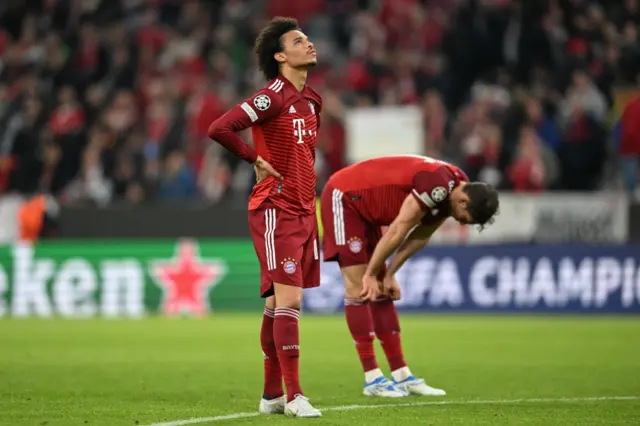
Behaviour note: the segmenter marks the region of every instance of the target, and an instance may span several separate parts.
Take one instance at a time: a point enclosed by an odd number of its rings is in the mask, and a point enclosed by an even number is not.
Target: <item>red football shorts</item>
[[[316,287],[320,285],[320,266],[318,240],[318,227],[316,215],[297,216],[286,212],[275,206],[262,206],[257,210],[249,211],[249,225],[256,253],[260,263],[261,275],[261,282],[260,291],[261,297],[267,297],[274,294],[273,283],[282,284],[305,288]]]
[[[325,184],[321,197],[321,215],[324,233],[322,243],[324,261],[338,261],[340,268],[357,265],[367,264],[373,253],[378,242],[382,236],[381,227],[366,223],[344,194],[339,190]]]

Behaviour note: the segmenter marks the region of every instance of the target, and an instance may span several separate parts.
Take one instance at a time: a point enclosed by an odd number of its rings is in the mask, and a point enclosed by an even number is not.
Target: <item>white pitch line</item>
[[[321,411],[343,411],[378,408],[399,407],[434,406],[441,405],[484,405],[530,403],[561,403],[582,402],[605,401],[625,401],[640,400],[640,396],[600,396],[598,397],[553,398],[526,398],[503,400],[478,400],[440,401],[426,401],[406,403],[363,405],[351,405],[322,408]],[[238,419],[257,417],[261,415],[257,412],[241,412],[232,414],[212,417],[195,418],[158,423],[154,423],[146,426],[182,426],[201,423],[206,423]]]

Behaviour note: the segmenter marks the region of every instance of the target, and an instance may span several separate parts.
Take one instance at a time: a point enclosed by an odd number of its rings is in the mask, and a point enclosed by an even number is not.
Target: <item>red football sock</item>
[[[354,341],[364,372],[367,372],[378,368],[374,350],[374,325],[371,314],[370,308],[368,303],[353,299],[345,299],[345,314],[349,330]]]
[[[263,397],[266,399],[271,399],[279,397],[283,395],[282,374],[274,340],[274,311],[265,307],[260,337],[264,360],[264,384]]]
[[[387,358],[391,371],[393,371],[406,366],[402,350],[400,336],[400,325],[396,309],[392,300],[388,299],[382,299],[371,303],[371,311],[376,335],[380,341]]]
[[[300,312],[298,309],[283,307],[275,308],[274,333],[275,342],[281,369],[286,387],[287,393],[287,402],[292,401],[296,395],[303,395],[299,380],[299,333],[298,324]]]

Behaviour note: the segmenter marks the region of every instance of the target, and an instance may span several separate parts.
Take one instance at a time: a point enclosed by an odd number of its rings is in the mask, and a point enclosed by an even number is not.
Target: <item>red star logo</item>
[[[220,262],[212,260],[207,260],[199,258],[199,248],[196,242],[190,241],[182,241],[176,247],[176,252],[173,259],[154,261],[150,267],[150,274],[160,286],[164,288],[163,312],[168,315],[174,315],[185,312],[200,316],[205,314],[209,311],[208,296],[210,289],[225,275],[225,266]]]

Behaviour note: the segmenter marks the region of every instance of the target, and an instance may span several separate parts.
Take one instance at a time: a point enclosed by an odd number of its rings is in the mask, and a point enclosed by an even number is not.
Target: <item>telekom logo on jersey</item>
[[[313,136],[316,132],[312,130],[305,130],[305,120],[301,118],[291,120],[293,123],[293,128],[294,136],[298,137],[297,143],[300,144],[304,143],[303,136],[308,135]]]

